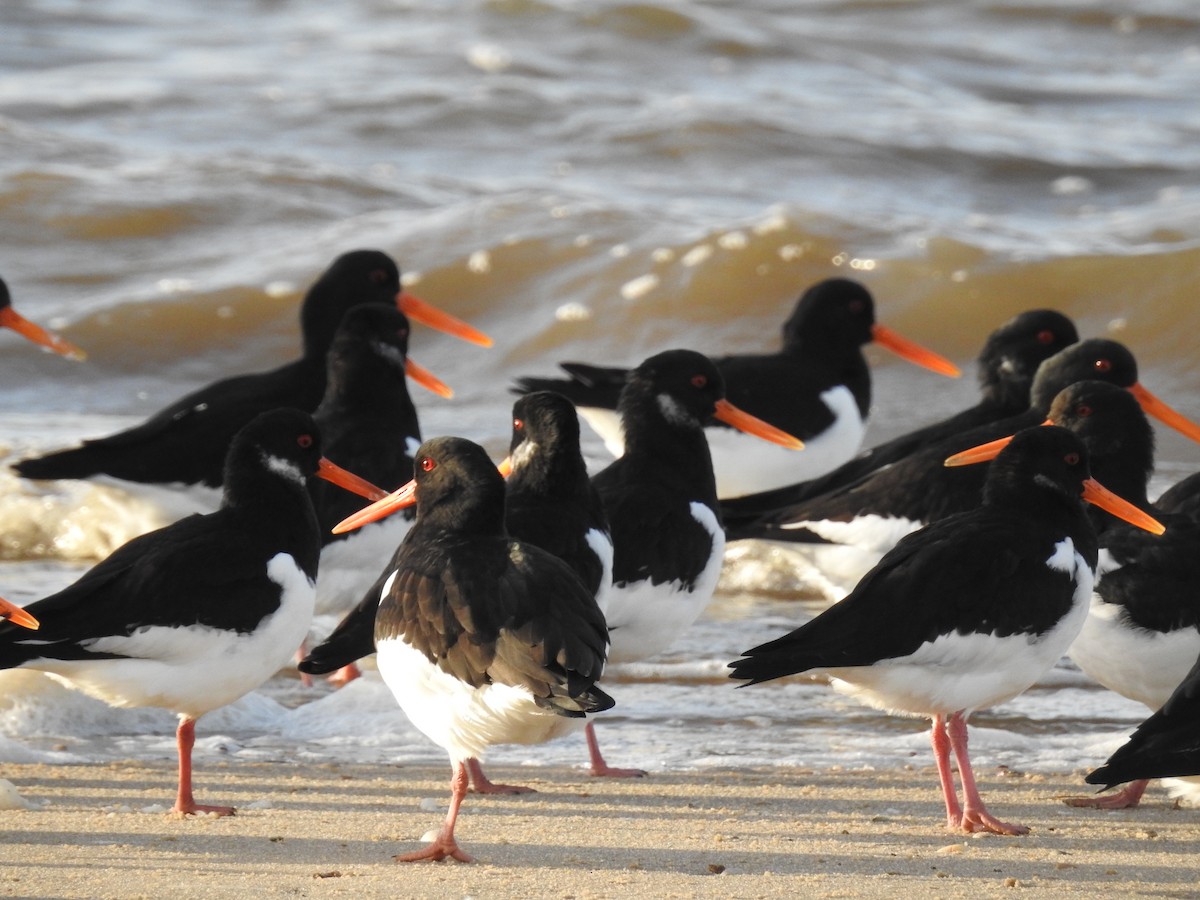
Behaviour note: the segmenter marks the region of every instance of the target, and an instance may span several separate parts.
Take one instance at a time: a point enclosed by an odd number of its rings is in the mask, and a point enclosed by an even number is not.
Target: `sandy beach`
[[[884,897],[925,892],[928,897],[1045,896],[1114,896],[1197,897],[1200,893],[1200,811],[1174,808],[1164,791],[1152,788],[1140,809],[1108,813],[1067,808],[1058,798],[1082,792],[1081,773],[1050,775],[983,770],[980,787],[996,815],[1032,826],[1024,837],[971,836],[947,832],[932,769],[881,771],[729,770],[659,774],[631,781],[595,781],[576,769],[521,767],[490,771],[494,780],[533,785],[537,794],[467,798],[457,833],[476,864],[397,864],[391,855],[417,846],[422,834],[440,824],[447,798],[448,767],[228,763],[197,772],[199,801],[239,805],[236,817],[180,819],[160,811],[173,800],[174,765],[131,761],[96,765],[6,765],[3,773],[37,809],[0,811],[0,896],[45,898],[272,897],[778,897]]]

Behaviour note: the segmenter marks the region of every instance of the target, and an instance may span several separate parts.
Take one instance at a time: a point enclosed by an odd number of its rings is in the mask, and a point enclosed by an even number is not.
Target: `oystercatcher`
[[[1060,658],[1079,631],[1086,616],[1098,555],[1096,536],[1082,505],[1084,499],[1151,529],[1162,530],[1151,518],[1107,491],[1089,476],[1086,448],[1073,433],[1056,426],[1022,430],[990,465],[982,503],[972,510],[934,523],[900,541],[848,596],[789,634],[751,649],[731,665],[731,677],[753,684],[811,670],[826,674],[834,688],[888,712],[932,718],[931,738],[939,773],[949,829],[1024,834],[1028,828],[1000,821],[987,811],[977,789],[967,750],[967,719],[973,711],[1009,700],[1030,686]],[[948,756],[954,749],[965,801],[960,805]]]
[[[397,305],[416,321],[429,321],[461,337],[487,343],[487,337],[443,314],[427,315],[431,307],[401,290],[399,268],[387,254],[372,250],[359,250],[340,255],[310,288],[302,304],[300,316],[303,339],[303,356],[274,370],[223,379],[183,397],[139,425],[107,437],[85,441],[82,446],[23,460],[13,466],[24,477],[35,479],[85,478],[102,475],[143,483],[219,486],[223,475],[225,453],[234,434],[258,413],[280,407],[293,407],[311,412],[319,405],[326,387],[326,355],[345,310],[361,303]]]
[[[943,420],[907,433],[866,450],[823,476],[784,487],[722,501],[722,513],[725,523],[752,521],[755,517],[835,491],[933,444],[970,429],[1019,414],[1028,409],[1033,380],[1040,363],[1079,340],[1074,323],[1060,312],[1048,309],[1036,309],[1017,314],[990,334],[977,360],[981,397],[975,405]]]
[[[536,546],[509,538],[504,525],[505,488],[503,478],[481,447],[462,438],[442,437],[425,442],[417,452],[414,481],[385,504],[405,502],[407,493],[415,496],[418,517],[388,566],[375,618],[375,641],[379,671],[412,723],[449,754],[452,768],[450,811],[436,839],[424,849],[395,857],[401,861],[453,859],[471,861],[455,840],[454,827],[468,784],[467,760],[480,758],[487,747],[499,743],[537,743],[562,734],[565,726],[614,704],[596,685],[604,667],[607,638],[604,618],[591,592],[566,563]]]
[[[870,374],[861,347],[874,341],[906,359],[944,375],[957,376],[960,371],[949,361],[905,339],[875,321],[874,299],[864,286],[851,280],[833,277],[806,289],[784,326],[782,350],[771,354],[726,356],[713,359],[723,377],[728,401],[804,442],[803,454],[751,439],[717,423],[705,423],[720,498],[735,497],[814,478],[840,465],[860,450],[871,400]],[[516,391],[556,390],[572,400],[615,457],[625,452],[617,401],[629,370],[561,362],[569,379],[524,377],[517,380]]]
[[[1088,783],[1102,785],[1106,789],[1120,784],[1155,778],[1200,776],[1200,657],[1188,674],[1160,709],[1143,722],[1124,745],[1111,756],[1105,765],[1088,774],[1085,779]]]
[[[1100,545],[1100,560],[1088,617],[1067,654],[1086,674],[1105,687],[1156,710],[1164,704],[1200,654],[1200,599],[1195,588],[1200,582],[1200,524],[1185,515],[1165,513],[1148,501],[1146,489],[1153,466],[1154,431],[1137,401],[1129,392],[1105,383],[1084,380],[1060,392],[1051,408],[1048,421],[1074,431],[1088,448],[1092,475],[1116,493],[1161,522],[1167,529],[1162,536],[1153,535],[1098,511],[1091,514]],[[1140,779],[1113,795],[1065,798],[1064,802],[1075,807],[1119,809],[1137,806],[1148,784]],[[986,458],[1003,446],[1004,439],[960,455],[972,459]]]
[[[45,329],[16,312],[12,307],[12,300],[10,291],[4,280],[0,278],[0,327],[6,327],[16,332],[32,342],[67,358],[78,360],[86,360],[86,353],[60,336]]]
[[[191,757],[196,719],[258,687],[287,663],[311,622],[319,549],[317,523],[305,481],[314,474],[368,494],[371,488],[322,457],[317,425],[307,413],[282,408],[259,416],[236,435],[228,451],[222,508],[212,513],[192,516],[129,541],[63,591],[31,604],[28,613],[39,619],[40,629],[33,634],[10,622],[0,624],[0,668],[27,667],[43,671],[117,707],[160,706],[178,713],[179,785],[173,812],[231,814],[233,808],[196,805],[192,794]]]
[[[849,590],[902,536],[932,521],[974,507],[978,502],[987,471],[979,466],[948,468],[942,462],[949,456],[1044,421],[1057,392],[1079,380],[1090,379],[1106,381],[1129,389],[1147,412],[1200,442],[1200,428],[1159,400],[1138,382],[1136,359],[1126,347],[1108,339],[1090,339],[1069,346],[1040,365],[1032,388],[1029,408],[1024,413],[963,432],[921,450],[842,489],[744,521],[732,515],[725,520],[729,540],[764,539],[797,555],[799,565],[815,566],[838,591]]]
[[[536,392],[520,397],[514,404],[509,456],[500,469],[507,472],[505,521],[509,536],[544,549],[570,565],[603,609],[612,578],[612,544],[599,495],[589,482],[579,443],[579,421],[572,403],[561,395],[551,392]],[[336,630],[301,663],[301,671],[322,674],[374,652],[374,625],[380,587],[391,570],[386,570],[373,589],[365,593],[361,602],[338,626]],[[589,720],[586,725],[592,776],[621,776],[645,774],[640,770],[618,769],[606,765]],[[467,761],[473,790],[478,793],[521,793],[533,790],[525,787],[491,783],[476,760]],[[351,517],[356,524],[386,516],[403,505],[399,501],[374,505],[372,513]],[[403,502],[412,502],[409,494]]]
[[[609,520],[614,549],[613,582],[605,612],[611,638],[610,662],[642,660],[663,651],[697,618],[708,603],[719,579],[725,543],[705,427],[712,418],[766,441],[794,447],[800,442],[727,401],[721,371],[709,358],[690,350],[670,350],[651,357],[629,373],[618,404],[625,437],[625,454],[592,477]]]

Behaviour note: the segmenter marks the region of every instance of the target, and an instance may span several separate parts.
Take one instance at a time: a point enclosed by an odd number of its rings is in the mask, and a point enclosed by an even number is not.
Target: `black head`
[[[306,294],[301,311],[301,322],[305,337],[306,352],[318,353],[322,358],[342,318],[349,309],[360,304],[382,304],[395,308],[400,290],[400,270],[396,263],[385,253],[375,250],[356,250],[341,255],[322,273]]]
[[[872,326],[876,323],[873,297],[864,286],[853,280],[842,278],[829,278],[809,287],[800,297],[792,314],[783,326],[784,347],[793,347],[801,343],[817,341],[843,343],[859,347],[873,341]]]
[[[1088,453],[1082,440],[1067,429],[1052,425],[1031,427],[1018,432],[990,465],[984,492],[985,502],[1012,498],[1023,504],[1034,490],[1047,492],[1081,508],[1085,481],[1091,477]]]
[[[1049,417],[1054,423],[1071,431],[1082,440],[1088,452],[1093,473],[1100,482],[1125,498],[1135,502],[1144,498],[1147,482],[1153,468],[1154,446],[1153,428],[1137,400],[1128,390],[1105,382],[1088,380],[1077,382],[1059,393],[1051,406]]]
[[[450,531],[503,534],[504,499],[505,489],[504,481],[497,467],[479,445],[464,438],[448,436],[433,438],[422,443],[414,459],[414,477],[416,488],[417,521]]]
[[[5,281],[0,277],[0,309],[4,309],[10,307],[12,302],[9,289]]]
[[[1077,330],[1070,319],[1056,310],[1039,309],[1023,312],[1012,318],[990,334],[978,358],[980,386],[985,394],[997,401],[1011,401],[1018,411],[1028,403],[1033,380],[1040,364],[1079,340]]]
[[[265,482],[273,480],[296,485],[301,492],[306,492],[307,479],[317,473],[322,453],[321,438],[317,424],[309,414],[293,408],[280,408],[259,415],[239,431],[233,438],[226,459],[224,483],[227,503],[235,501],[246,493],[260,492]]]
[[[721,373],[710,359],[694,351],[681,349],[663,352],[649,358],[629,373],[619,401],[619,408],[625,427],[627,442],[636,435],[636,424],[645,420],[665,421],[668,425],[682,429],[701,429],[711,419],[718,401],[724,399],[725,387]]]
[[[1138,380],[1137,364],[1133,355],[1123,344],[1107,339],[1089,339],[1069,346],[1043,362],[1038,368],[1031,391],[1031,408],[1045,416],[1058,392],[1078,381],[1091,379],[1102,381],[1124,388],[1131,388]]]
[[[407,358],[410,327],[407,317],[393,305],[371,304],[361,304],[350,309],[343,318],[338,328],[330,356],[330,366],[335,365],[335,358],[362,358],[368,355],[379,358],[403,375]]]
[[[550,448],[561,445],[578,446],[580,437],[580,429],[576,410],[571,401],[561,394],[551,391],[537,391],[522,396],[514,403],[512,411],[513,419],[510,446],[514,467],[519,466],[519,458],[533,447]]]

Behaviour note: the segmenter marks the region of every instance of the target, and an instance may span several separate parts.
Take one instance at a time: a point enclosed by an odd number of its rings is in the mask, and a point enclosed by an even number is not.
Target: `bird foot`
[[[236,808],[228,806],[202,805],[193,803],[181,806],[178,802],[170,812],[178,816],[186,816],[200,814],[211,814],[220,817],[236,815]]]
[[[963,814],[958,829],[972,833],[984,832],[1007,835],[1021,835],[1028,834],[1030,830],[1027,826],[1004,822],[996,818],[984,810],[967,809]]]
[[[393,856],[394,860],[398,862],[410,862],[425,861],[440,862],[448,857],[463,863],[470,863],[475,861],[473,857],[463,851],[452,838],[447,841],[440,837],[420,850]]]
[[[621,768],[611,767],[606,764],[599,766],[592,765],[589,774],[593,777],[624,778],[638,778],[648,776],[648,771],[635,768]]]
[[[1110,794],[1063,798],[1064,804],[1072,807],[1111,810],[1129,809],[1137,807],[1148,785],[1148,781],[1140,780],[1128,784],[1119,791]]]

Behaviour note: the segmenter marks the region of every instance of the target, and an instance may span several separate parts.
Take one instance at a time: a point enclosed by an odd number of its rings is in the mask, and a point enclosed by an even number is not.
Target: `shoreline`
[[[981,791],[995,815],[1032,827],[1023,837],[975,836],[944,830],[940,793],[932,766],[876,772],[755,768],[659,773],[633,780],[592,780],[582,770],[556,767],[488,767],[494,780],[533,786],[539,793],[517,796],[467,796],[457,830],[460,842],[477,863],[397,864],[391,855],[417,848],[423,834],[440,826],[448,798],[449,766],[218,762],[197,770],[197,799],[239,806],[236,817],[177,818],[161,811],[173,802],[174,763],[125,761],[99,764],[12,764],[0,770],[38,810],[0,810],[0,896],[82,898],[267,896],[444,897],[764,897],[781,896],[882,897],[916,889],[941,897],[1001,896],[1021,887],[1046,897],[1140,895],[1196,897],[1200,879],[1200,810],[1175,808],[1163,789],[1153,786],[1137,809],[1115,812],[1069,809],[1058,798],[1090,792],[1080,774],[1024,774],[991,769],[979,773]]]

